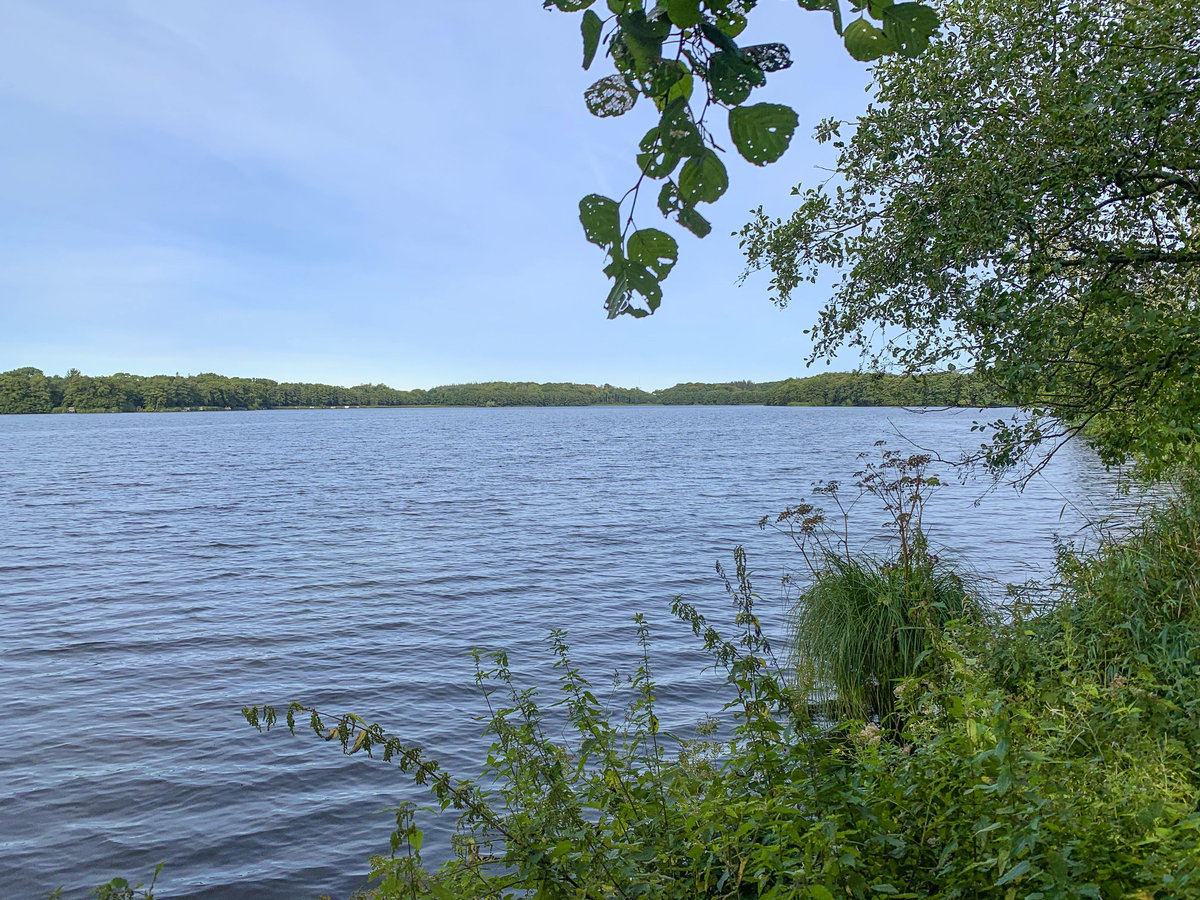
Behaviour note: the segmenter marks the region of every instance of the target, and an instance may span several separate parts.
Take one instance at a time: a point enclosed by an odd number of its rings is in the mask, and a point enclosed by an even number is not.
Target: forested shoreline
[[[440,386],[429,389],[398,390],[383,384],[363,384],[350,387],[225,376],[216,374],[143,376],[120,372],[109,376],[87,376],[73,369],[65,375],[47,375],[37,368],[27,367],[0,373],[0,414],[35,414],[57,412],[120,412],[194,410],[250,410],[334,407],[677,405],[743,405],[983,407],[1004,405],[999,395],[973,374],[943,372],[917,377],[872,373],[834,372],[770,382],[683,383],[655,391],[590,384],[518,382],[488,382]]]

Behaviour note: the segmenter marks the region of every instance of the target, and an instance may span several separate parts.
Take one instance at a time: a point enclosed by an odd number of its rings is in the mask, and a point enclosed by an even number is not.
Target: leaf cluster
[[[728,175],[709,116],[723,110],[730,140],[744,160],[760,167],[777,161],[788,148],[798,123],[796,112],[785,104],[748,102],[754,90],[766,83],[766,75],[792,66],[790,50],[783,43],[738,44],[758,0],[664,0],[649,6],[644,0],[608,0],[606,17],[597,13],[597,0],[545,0],[544,7],[582,13],[583,67],[591,68],[602,46],[615,71],[597,80],[584,92],[588,109],[599,118],[625,115],[643,99],[654,105],[657,121],[640,140],[636,157],[639,176],[633,188],[620,200],[592,193],[580,201],[580,218],[587,240],[606,250],[605,274],[613,283],[605,303],[609,318],[624,314],[640,317],[653,313],[662,301],[662,283],[679,259],[676,238],[657,228],[635,228],[632,215],[645,180],[662,181],[656,200],[661,214],[703,239],[713,228],[698,206],[715,202],[728,190]],[[856,60],[872,60],[891,53],[914,57],[928,46],[939,22],[931,6],[922,3],[873,0],[854,4],[855,18],[844,28],[840,0],[801,0],[801,8],[831,12],[834,28]],[[630,212],[621,214],[627,200]]]

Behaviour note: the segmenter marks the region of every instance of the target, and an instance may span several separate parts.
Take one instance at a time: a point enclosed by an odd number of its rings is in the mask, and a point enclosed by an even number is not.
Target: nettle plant
[[[544,704],[537,689],[516,685],[505,652],[475,652],[476,681],[487,706],[484,729],[494,739],[479,779],[456,779],[422,750],[351,714],[332,718],[296,702],[281,711],[269,705],[242,709],[247,721],[262,732],[284,722],[291,732],[304,725],[348,754],[361,752],[391,763],[430,791],[440,808],[458,815],[451,858],[431,873],[422,860],[423,832],[415,823],[412,805],[399,808],[389,854],[371,858],[376,897],[545,897],[681,898],[735,896],[751,875],[730,851],[723,804],[731,789],[764,792],[777,777],[777,757],[804,739],[809,727],[753,610],[756,599],[742,549],[735,551],[735,576],[725,579],[735,606],[736,639],[726,639],[691,605],[677,598],[671,608],[700,637],[731,688],[733,720],[727,740],[710,740],[719,725],[710,718],[699,727],[696,741],[662,732],[656,710],[657,687],[651,673],[648,626],[640,614],[635,619],[642,660],[629,681],[631,698],[617,707],[603,702],[573,661],[563,631],[550,633],[560,696]],[[562,717],[574,739],[567,744],[551,737],[550,717],[559,736]]]
[[[798,504],[770,523],[792,535],[808,565],[807,577],[796,577],[793,659],[781,664],[760,625],[745,553],[735,551],[733,573],[720,570],[733,604],[735,631],[727,638],[690,604],[676,598],[672,608],[704,644],[726,687],[725,720],[706,718],[693,739],[681,739],[660,729],[646,622],[636,619],[641,658],[622,701],[601,700],[574,663],[562,631],[549,637],[558,675],[558,695],[548,700],[515,682],[505,653],[476,653],[476,681],[488,709],[482,721],[493,742],[477,779],[455,779],[424,751],[353,715],[330,717],[303,705],[246,707],[244,715],[258,729],[305,726],[350,754],[363,752],[396,765],[458,819],[449,859],[434,871],[425,866],[414,806],[399,808],[389,853],[370,860],[377,898],[783,898],[806,900],[908,898],[1062,900],[1200,896],[1200,798],[1194,755],[1196,675],[1194,624],[1195,499],[1161,516],[1140,536],[1063,572],[1079,592],[1074,603],[1033,618],[985,621],[972,596],[930,551],[922,529],[924,507],[938,483],[925,456],[886,452],[856,475],[857,496],[847,500],[837,485],[818,485],[843,515],[839,531],[811,504]],[[848,515],[864,497],[883,503],[892,537],[890,556],[865,557],[851,546]]]

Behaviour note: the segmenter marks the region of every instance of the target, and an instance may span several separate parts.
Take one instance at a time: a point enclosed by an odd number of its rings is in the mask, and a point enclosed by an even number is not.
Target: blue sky
[[[348,384],[383,382],[402,389],[483,380],[573,381],[659,388],[681,381],[770,380],[803,373],[807,328],[825,295],[818,285],[781,312],[768,302],[763,278],[736,286],[742,264],[734,232],[758,204],[786,215],[791,185],[818,180],[831,157],[809,135],[825,115],[854,116],[866,103],[867,72],[845,54],[825,15],[803,12],[790,0],[763,0],[744,41],[784,40],[797,64],[775,75],[756,98],[791,103],[802,125],[782,162],[761,170],[729,157],[731,191],[709,211],[714,233],[701,242],[664,224],[649,202],[638,215],[638,225],[666,227],[680,237],[681,257],[656,316],[605,320],[602,251],[584,241],[577,219],[577,199],[592,191],[618,196],[635,181],[634,146],[655,116],[642,105],[618,121],[593,119],[583,106],[582,91],[608,68],[581,69],[578,16],[545,11],[538,0],[456,0],[436,4],[367,0],[5,0],[0,31],[0,371],[29,364],[57,374],[73,366],[88,374],[198,372]]]

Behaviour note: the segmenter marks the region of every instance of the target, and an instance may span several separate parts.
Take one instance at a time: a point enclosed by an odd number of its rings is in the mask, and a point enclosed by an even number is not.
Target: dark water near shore
[[[893,426],[918,445],[951,454],[978,441],[968,430],[977,413],[854,409],[641,408],[366,410],[144,415],[0,417],[0,696],[6,735],[0,746],[0,897],[43,897],[58,885],[71,897],[117,874],[144,879],[164,859],[161,897],[296,898],[346,894],[362,884],[368,854],[385,850],[395,802],[426,799],[380,763],[343,755],[311,736],[257,735],[239,716],[242,704],[296,700],[381,721],[465,775],[477,774],[481,743],[469,648],[508,647],[515,666],[550,686],[545,636],[552,627],[567,627],[580,664],[600,683],[635,656],[631,615],[641,610],[653,623],[664,727],[682,729],[712,707],[712,680],[696,677],[705,660],[666,608],[681,593],[721,622],[727,605],[712,565],[743,543],[764,596],[796,559],[783,537],[757,529],[757,519],[805,496],[813,480],[847,479],[876,438],[905,449]],[[1022,495],[978,482],[946,485],[928,510],[932,540],[987,578],[995,589],[1049,570],[1055,534],[1072,537],[1083,522],[1117,507],[1113,479],[1082,449],[1068,447]],[[871,511],[859,524],[862,535],[883,518]],[[766,614],[781,629],[779,607]]]

